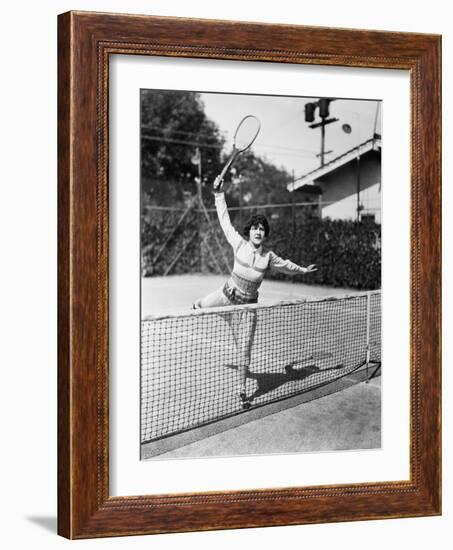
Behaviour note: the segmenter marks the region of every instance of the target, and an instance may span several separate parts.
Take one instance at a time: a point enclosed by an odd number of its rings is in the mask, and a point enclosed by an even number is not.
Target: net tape
[[[380,291],[351,296],[284,302],[271,306],[254,305],[203,309],[184,314],[147,317],[142,321],[141,350],[141,442],[146,443],[176,434],[242,412],[242,404],[238,395],[239,367],[247,365],[246,389],[252,408],[293,396],[333,381],[352,372],[366,363],[368,350],[371,363],[381,363],[381,298]]]

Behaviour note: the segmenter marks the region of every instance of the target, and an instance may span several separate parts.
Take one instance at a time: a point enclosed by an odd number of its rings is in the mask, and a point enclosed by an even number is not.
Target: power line
[[[273,208],[286,208],[296,206],[304,206],[317,207],[318,205],[325,206],[335,204],[336,201],[317,201],[315,202],[305,202],[283,203],[271,203],[265,204],[245,205],[234,207],[228,207],[228,211],[236,211],[241,209],[246,210]],[[154,205],[149,205],[144,208],[148,211],[152,210],[173,211],[180,211],[185,209],[185,207],[170,207]],[[216,208],[205,208],[209,212],[216,212]],[[200,210],[195,209],[196,212]]]
[[[152,141],[177,144],[182,145],[187,145],[192,147],[211,148],[222,150],[223,146],[205,143],[193,142],[170,138],[157,136],[142,135],[142,139]],[[305,150],[301,150],[289,148],[278,148],[278,146],[273,147],[269,145],[267,146],[260,145],[262,146],[255,145],[254,149],[273,151],[275,155],[298,157],[310,158],[315,154]],[[309,154],[304,154],[300,152],[308,152]],[[289,152],[293,150],[293,153]]]
[[[307,158],[312,158],[316,155],[314,154],[300,153],[294,152],[294,153],[278,151],[274,151],[273,153],[275,157],[282,156],[290,157]],[[266,151],[262,152],[265,156],[266,152]],[[272,150],[271,153],[269,154],[272,154]]]
[[[263,143],[258,146],[263,147],[268,147],[277,149],[281,150],[294,151],[300,151],[312,154],[314,155],[315,151],[307,149],[295,147],[289,147],[273,144]]]
[[[147,130],[162,130],[166,134],[170,133],[174,133],[186,135],[191,136],[196,136],[197,138],[206,137],[213,138],[212,134],[202,133],[197,132],[193,131],[186,131],[167,128],[160,126],[150,126],[142,125],[141,129],[146,131]],[[312,154],[316,153],[312,150],[307,149],[292,147],[288,147],[275,144],[261,143],[263,144],[255,144],[255,148],[266,148],[296,152],[304,152]],[[222,134],[227,134],[228,132],[224,131],[218,133]],[[174,139],[168,137],[165,135],[165,139]]]
[[[151,126],[146,125],[142,125],[141,128],[142,131],[147,130],[151,131],[158,130],[165,132],[175,133],[187,135],[195,135],[198,137],[207,137],[211,138],[213,137],[212,133],[206,133],[202,132],[202,133],[194,131],[188,131],[173,129],[167,127],[151,125]],[[227,134],[227,132],[218,130],[218,134]]]
[[[142,135],[142,139],[152,141],[153,141],[178,144],[183,145],[188,145],[192,147],[209,148],[217,149],[221,150],[224,147],[217,145],[203,143],[191,142],[186,141],[160,137],[156,136],[152,136]]]

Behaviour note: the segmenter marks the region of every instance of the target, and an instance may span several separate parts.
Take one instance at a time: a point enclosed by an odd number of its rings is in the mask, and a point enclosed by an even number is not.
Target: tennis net
[[[333,381],[352,372],[365,364],[381,362],[381,297],[380,290],[356,295],[286,302],[270,306],[251,305],[198,310],[180,315],[151,316],[142,320],[141,349],[141,442],[146,443],[174,435],[244,411],[238,395],[238,382],[240,367],[247,365],[246,392],[252,408],[287,398]]]

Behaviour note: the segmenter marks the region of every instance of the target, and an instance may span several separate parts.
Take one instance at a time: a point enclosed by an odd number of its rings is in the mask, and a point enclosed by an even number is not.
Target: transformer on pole
[[[304,107],[305,109],[305,122],[311,123],[308,128],[314,129],[320,127],[321,129],[321,150],[320,154],[321,162],[321,168],[325,163],[325,157],[326,153],[325,148],[325,126],[340,120],[337,118],[329,118],[329,109],[330,103],[335,99],[329,98],[320,98],[318,101],[306,103]],[[314,123],[316,109],[319,109],[319,117],[321,118],[321,122]]]

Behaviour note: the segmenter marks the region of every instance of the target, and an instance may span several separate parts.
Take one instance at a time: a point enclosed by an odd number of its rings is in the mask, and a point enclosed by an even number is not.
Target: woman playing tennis
[[[196,301],[193,305],[195,309],[202,308],[248,304],[258,303],[258,291],[266,272],[272,269],[291,275],[304,274],[316,271],[315,264],[303,267],[280,257],[271,250],[267,249],[263,245],[270,232],[269,223],[264,215],[255,215],[250,218],[243,229],[243,236],[232,226],[227,207],[223,190],[223,178],[219,176],[214,181],[213,188],[215,195],[215,205],[220,224],[227,240],[234,252],[234,266],[229,278],[223,287]],[[238,393],[245,409],[250,406],[246,393],[246,380],[256,321],[256,310],[244,308],[240,322],[240,330],[242,335],[247,334],[245,346],[237,346],[240,356],[238,371],[240,376]],[[238,338],[236,333],[235,340],[238,345]]]
[[[194,302],[194,308],[199,308],[258,303],[258,291],[267,270],[272,269],[291,275],[304,274],[316,271],[315,264],[304,267],[298,265],[287,259],[283,259],[270,250],[266,249],[263,245],[270,232],[270,227],[265,215],[254,215],[249,219],[244,227],[242,237],[231,224],[223,190],[223,181],[217,177],[213,185],[215,196],[215,205],[220,224],[227,240],[234,252],[234,265],[230,277],[222,288]]]

